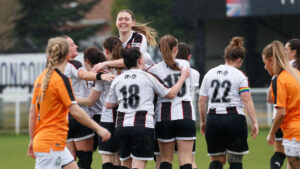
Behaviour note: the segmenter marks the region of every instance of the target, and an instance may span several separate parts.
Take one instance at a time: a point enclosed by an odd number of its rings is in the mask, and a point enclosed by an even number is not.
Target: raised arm
[[[91,81],[102,80],[108,81],[112,81],[116,76],[111,74],[107,74],[100,72],[96,73],[94,72],[90,72],[83,69],[81,69],[78,73],[78,77],[83,80]]]
[[[102,62],[95,65],[94,66],[92,70],[92,72],[98,72],[102,70],[107,67],[114,67],[123,68],[125,67],[123,59],[117,59],[119,60],[108,61]]]

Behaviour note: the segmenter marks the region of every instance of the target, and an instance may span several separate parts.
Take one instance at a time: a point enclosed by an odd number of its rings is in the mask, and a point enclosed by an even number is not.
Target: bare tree
[[[21,6],[19,2],[19,0],[0,0],[0,9],[1,13],[0,18],[0,51],[6,50],[13,46],[17,40],[17,39],[15,36],[14,30],[15,28],[15,20],[20,18],[22,15],[20,12]]]

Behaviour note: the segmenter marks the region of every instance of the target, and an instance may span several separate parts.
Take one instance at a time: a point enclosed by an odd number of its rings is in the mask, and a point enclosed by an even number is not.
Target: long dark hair
[[[98,63],[106,61],[106,59],[104,55],[99,49],[100,48],[94,47],[90,47],[84,50],[84,60],[87,60],[92,64],[90,65],[94,65]]]
[[[296,52],[295,57],[295,61],[292,66],[297,69],[300,70],[300,39],[295,38],[293,39],[292,39],[287,42],[291,50],[295,50]]]

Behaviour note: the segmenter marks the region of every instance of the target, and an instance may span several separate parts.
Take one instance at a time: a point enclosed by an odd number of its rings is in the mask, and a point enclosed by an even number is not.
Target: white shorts
[[[72,155],[66,147],[65,148],[63,151],[54,151],[51,149],[49,153],[39,152],[35,152],[36,159],[35,168],[36,169],[60,169],[74,161],[74,159]]]
[[[282,145],[284,146],[284,151],[286,156],[295,157],[300,157],[300,141],[296,141],[293,137],[293,140],[289,140],[283,139]]]

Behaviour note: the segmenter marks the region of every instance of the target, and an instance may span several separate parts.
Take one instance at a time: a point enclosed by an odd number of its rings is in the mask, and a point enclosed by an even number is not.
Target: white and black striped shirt
[[[153,101],[156,93],[159,97],[163,97],[167,95],[170,89],[169,89],[158,81],[154,76],[149,73],[139,69],[131,69],[123,73],[113,80],[110,90],[109,94],[106,101],[110,103],[119,103],[118,112],[117,122],[117,126],[134,126],[138,125],[143,126],[149,128],[154,128],[154,106]]]
[[[156,111],[156,121],[161,122],[159,121],[169,120],[190,119],[195,120],[195,115],[193,115],[191,104],[191,79],[190,77],[185,80],[185,81],[181,89],[177,95],[174,99],[170,99],[161,97],[158,99]],[[164,61],[161,61],[150,68],[148,71],[159,77],[166,86],[171,87],[177,82],[180,76],[180,70],[174,70],[170,69]],[[189,63],[185,60],[179,59],[175,59],[175,61],[178,65],[179,68],[183,67],[188,68],[190,67]]]

